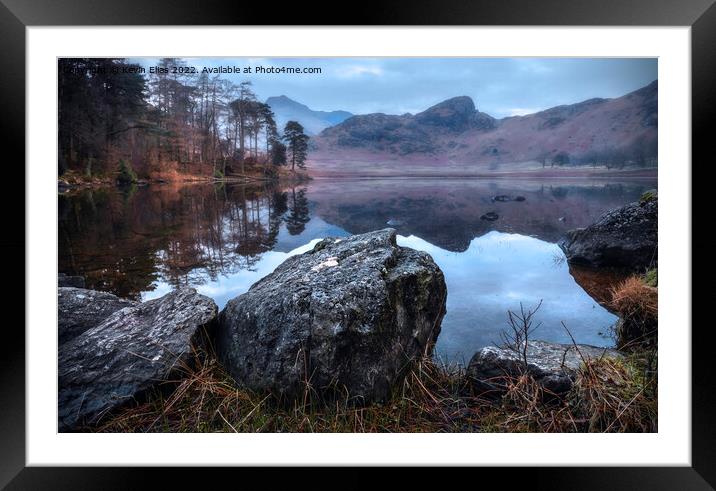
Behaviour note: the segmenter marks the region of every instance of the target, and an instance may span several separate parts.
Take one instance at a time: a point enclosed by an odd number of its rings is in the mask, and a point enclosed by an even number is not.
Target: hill
[[[510,168],[513,164],[523,162],[541,162],[546,166],[559,165],[637,161],[644,164],[657,158],[658,85],[655,81],[643,88],[614,99],[593,98],[576,104],[559,106],[529,115],[498,119],[478,110],[470,97],[462,96],[449,99],[433,106],[420,113],[399,115],[373,114],[355,116],[324,130],[312,140],[310,159],[316,167],[336,161],[418,164],[433,166],[465,165],[490,171]]]

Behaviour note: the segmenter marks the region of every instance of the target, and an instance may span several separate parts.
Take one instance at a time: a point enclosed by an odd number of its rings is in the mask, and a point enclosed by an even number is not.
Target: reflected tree
[[[227,186],[222,187],[206,186],[155,186],[97,191],[87,190],[59,197],[59,272],[84,276],[88,287],[112,292],[120,296],[137,299],[141,292],[151,290],[154,282],[163,281],[173,285],[198,285],[241,270],[253,268],[263,253],[275,247],[289,202],[288,193],[270,186]],[[291,200],[292,225],[307,222],[305,191],[295,193]]]
[[[305,226],[310,220],[308,202],[306,195],[306,189],[304,188],[296,192],[296,188],[292,188],[291,193],[291,201],[288,216],[285,218],[287,231],[292,235],[298,235],[305,230]]]

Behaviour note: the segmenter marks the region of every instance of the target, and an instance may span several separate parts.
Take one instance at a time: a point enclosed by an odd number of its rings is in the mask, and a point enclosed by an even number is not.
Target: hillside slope
[[[393,115],[377,114],[354,116],[337,125],[324,130],[312,140],[310,159],[318,168],[322,162],[344,161],[440,164],[465,164],[490,170],[499,169],[502,164],[532,161],[558,161],[566,158],[573,163],[606,158],[636,159],[656,157],[658,86],[655,82],[622,97],[611,99],[591,99],[576,104],[559,106],[534,114],[496,119],[476,108],[471,98],[464,96],[448,99],[418,114]]]

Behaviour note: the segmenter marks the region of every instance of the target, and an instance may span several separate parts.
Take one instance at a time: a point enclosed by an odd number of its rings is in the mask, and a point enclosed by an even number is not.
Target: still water
[[[195,184],[187,185],[165,184],[123,190],[115,189],[87,190],[59,196],[59,272],[85,275],[88,288],[109,291],[123,297],[146,300],[163,295],[177,285],[188,284],[215,300],[221,309],[228,300],[240,294],[290,256],[307,251],[321,238],[361,233],[390,226],[398,230],[398,244],[429,252],[444,272],[448,288],[447,309],[435,353],[449,362],[466,362],[478,348],[501,341],[500,334],[507,327],[507,312],[542,304],[534,319],[541,324],[532,337],[557,342],[570,342],[562,321],[578,342],[600,346],[613,345],[610,330],[616,319],[576,282],[557,243],[567,230],[588,225],[603,213],[637,199],[643,191],[657,187],[654,181],[529,180],[437,179],[316,180],[293,187]],[[524,197],[523,201],[501,201],[499,196]],[[499,217],[494,222],[483,218],[491,211]]]

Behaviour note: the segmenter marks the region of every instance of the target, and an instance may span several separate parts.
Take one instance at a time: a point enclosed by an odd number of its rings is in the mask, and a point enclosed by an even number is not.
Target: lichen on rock
[[[526,367],[521,353],[516,350],[505,347],[490,346],[480,349],[472,358],[467,369],[467,374],[473,385],[480,392],[488,392],[499,393],[505,390],[505,379],[527,373],[552,393],[559,394],[566,393],[571,388],[578,369],[585,359],[596,358],[604,356],[622,357],[616,350],[585,345],[563,344],[535,340],[528,343],[526,353],[527,362]]]
[[[216,341],[219,357],[239,385],[258,391],[269,391],[286,402],[305,397],[344,398],[356,404],[384,400],[414,360],[430,352],[439,332],[445,309],[447,291],[443,273],[428,254],[398,246],[393,228],[340,239],[329,238],[321,241],[309,252],[289,258],[272,273],[256,283],[244,294],[230,300],[220,315]]]
[[[180,288],[160,298],[124,308],[113,313],[98,325],[82,333],[59,347],[58,362],[59,381],[58,406],[60,431],[71,431],[96,422],[103,415],[135,399],[168,379],[175,369],[191,358],[195,343],[200,339],[201,329],[210,326],[217,316],[217,307],[213,300],[199,294],[192,288]]]

